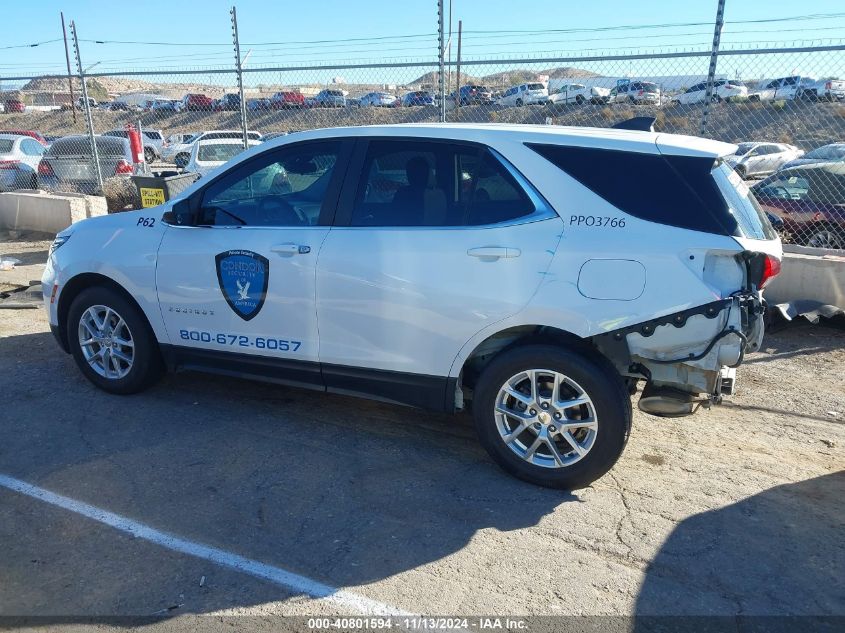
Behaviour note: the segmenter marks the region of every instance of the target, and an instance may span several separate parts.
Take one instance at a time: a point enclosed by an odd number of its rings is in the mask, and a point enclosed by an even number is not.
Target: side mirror
[[[194,226],[194,218],[191,211],[189,199],[182,199],[172,205],[171,209],[162,215],[162,222],[170,225],[179,226]]]

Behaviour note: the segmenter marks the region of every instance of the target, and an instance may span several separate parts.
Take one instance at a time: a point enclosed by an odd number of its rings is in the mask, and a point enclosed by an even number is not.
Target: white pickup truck
[[[814,101],[818,100],[825,101],[841,101],[845,100],[845,80],[835,79],[827,79],[813,80],[806,77],[802,84],[799,96]]]
[[[609,89],[598,87],[588,87],[582,84],[574,84],[564,84],[548,97],[547,105],[569,104],[574,103],[580,105],[587,103],[596,104],[602,104],[608,101],[610,93]]]

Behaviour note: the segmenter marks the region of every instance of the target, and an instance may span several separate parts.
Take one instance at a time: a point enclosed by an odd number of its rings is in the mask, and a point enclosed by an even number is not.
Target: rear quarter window
[[[708,158],[663,155],[558,145],[528,144],[528,146],[594,193],[626,214],[645,220],[686,229],[725,235],[740,235],[737,220],[730,212],[725,199],[711,174],[715,160]]]

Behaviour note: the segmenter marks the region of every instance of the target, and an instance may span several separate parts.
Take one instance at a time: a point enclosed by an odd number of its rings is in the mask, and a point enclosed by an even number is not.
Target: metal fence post
[[[77,64],[78,72],[81,84],[82,96],[83,104],[93,163],[97,180],[98,186],[102,191],[103,181],[93,122],[85,77],[81,58],[75,21],[70,21],[70,27],[73,41],[74,53]],[[72,107],[76,107],[74,103]]]
[[[230,12],[231,16],[235,55],[240,104],[240,114],[244,149],[248,149],[248,134],[246,110],[246,104],[244,94],[242,64],[240,52],[236,11],[234,5]]]
[[[718,5],[711,53],[709,66],[705,99],[700,128],[700,135],[704,136],[707,124],[707,119],[713,95],[713,86],[718,57],[721,33],[723,25],[725,0],[719,0]]]
[[[445,68],[445,62],[444,58],[445,50],[444,21],[444,5],[443,0],[438,0],[438,63],[439,67],[438,74],[438,87],[440,103],[439,108],[439,118],[440,122],[446,122],[446,100],[444,74]]]

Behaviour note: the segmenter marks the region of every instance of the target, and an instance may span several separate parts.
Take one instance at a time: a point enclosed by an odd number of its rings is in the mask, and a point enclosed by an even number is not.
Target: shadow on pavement
[[[802,482],[776,487],[729,506],[697,515],[683,521],[674,530],[649,566],[635,606],[637,616],[729,616],[723,619],[691,618],[642,618],[637,620],[637,631],[665,630],[666,626],[685,631],[714,629],[783,631],[792,630],[833,630],[845,623],[845,584],[842,580],[845,567],[845,472],[838,472]],[[828,620],[816,620],[807,616],[838,616]],[[757,616],[801,616],[793,619]]]
[[[337,587],[363,585],[421,567],[462,550],[479,530],[492,528],[504,532],[533,526],[572,495],[527,485],[499,472],[479,446],[466,416],[439,415],[351,398],[199,374],[170,375],[147,393],[125,397],[111,396],[94,388],[81,376],[70,357],[59,352],[49,333],[0,338],[0,393],[13,394],[0,409],[0,472],[134,519],[158,529],[286,569]],[[4,614],[147,615],[180,600],[163,591],[182,570],[195,588],[201,567],[168,551],[124,539],[90,521],[26,498],[6,504],[8,531],[0,530],[4,562],[0,562],[6,590],[0,589]],[[253,591],[235,589],[259,582],[237,573],[228,591],[190,591],[179,612],[202,612],[246,606],[286,596],[275,586]],[[30,531],[33,515],[43,516]]]

